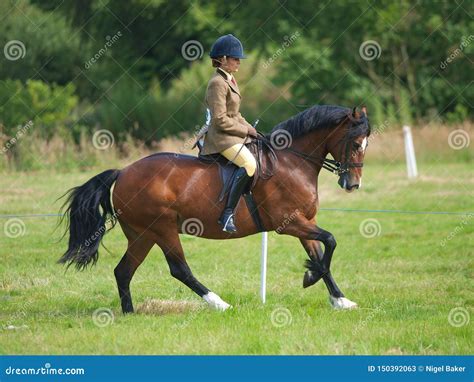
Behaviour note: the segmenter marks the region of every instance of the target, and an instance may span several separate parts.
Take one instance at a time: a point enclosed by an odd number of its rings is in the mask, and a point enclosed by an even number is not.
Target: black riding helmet
[[[211,58],[214,58],[226,56],[234,58],[244,59],[247,57],[244,55],[242,43],[236,37],[230,34],[219,37],[216,41],[215,41],[211,48],[210,54],[209,54]]]

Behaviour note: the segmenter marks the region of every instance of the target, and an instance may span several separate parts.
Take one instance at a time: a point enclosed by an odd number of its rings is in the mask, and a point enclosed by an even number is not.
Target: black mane
[[[271,130],[270,135],[277,130],[284,130],[290,133],[293,138],[299,137],[316,130],[336,127],[346,119],[351,119],[352,125],[346,138],[351,139],[358,136],[370,134],[370,126],[367,118],[365,114],[361,112],[361,117],[357,120],[351,118],[352,112],[350,108],[332,105],[316,105],[301,112],[287,120],[280,123]]]

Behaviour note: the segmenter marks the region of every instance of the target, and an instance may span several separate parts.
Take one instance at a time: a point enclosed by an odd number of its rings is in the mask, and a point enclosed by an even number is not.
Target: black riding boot
[[[227,232],[232,233],[237,231],[234,221],[234,211],[238,203],[241,196],[245,191],[247,187],[250,183],[253,177],[248,176],[245,168],[239,168],[233,178],[226,205],[224,210],[221,216],[218,221],[223,227],[223,231]]]

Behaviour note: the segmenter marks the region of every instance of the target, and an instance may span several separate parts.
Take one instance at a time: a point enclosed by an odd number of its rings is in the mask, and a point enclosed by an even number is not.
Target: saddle
[[[244,199],[257,229],[261,232],[266,231],[258,212],[258,207],[253,196],[252,191],[255,186],[260,179],[266,180],[273,176],[275,165],[277,158],[273,148],[268,140],[264,136],[259,133],[258,138],[253,138],[248,142],[243,144],[249,149],[256,159],[257,166],[256,171],[249,189],[244,192]],[[217,164],[219,169],[219,175],[223,186],[219,195],[218,200],[220,202],[224,200],[229,192],[232,181],[238,167],[233,163],[219,153],[206,155],[201,154],[202,145],[197,140],[196,144],[199,150],[198,159],[207,164]]]

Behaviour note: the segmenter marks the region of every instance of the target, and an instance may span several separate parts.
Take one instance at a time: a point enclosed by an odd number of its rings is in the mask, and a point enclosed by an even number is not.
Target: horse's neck
[[[327,154],[325,141],[326,134],[321,134],[321,132],[312,132],[300,137],[294,138],[290,147],[295,150],[313,159],[307,160],[296,154],[286,150],[277,151],[277,155],[285,158],[284,161],[290,170],[288,176],[296,175],[295,169],[300,169],[297,174],[302,174],[308,184],[314,185],[317,190],[317,184],[319,173],[322,167],[322,160]]]
[[[326,142],[327,136],[327,130],[319,130],[304,135],[293,140],[291,147],[292,148],[308,156],[308,157],[324,159],[328,155]],[[320,165],[315,167],[318,174],[321,168],[321,167]]]

